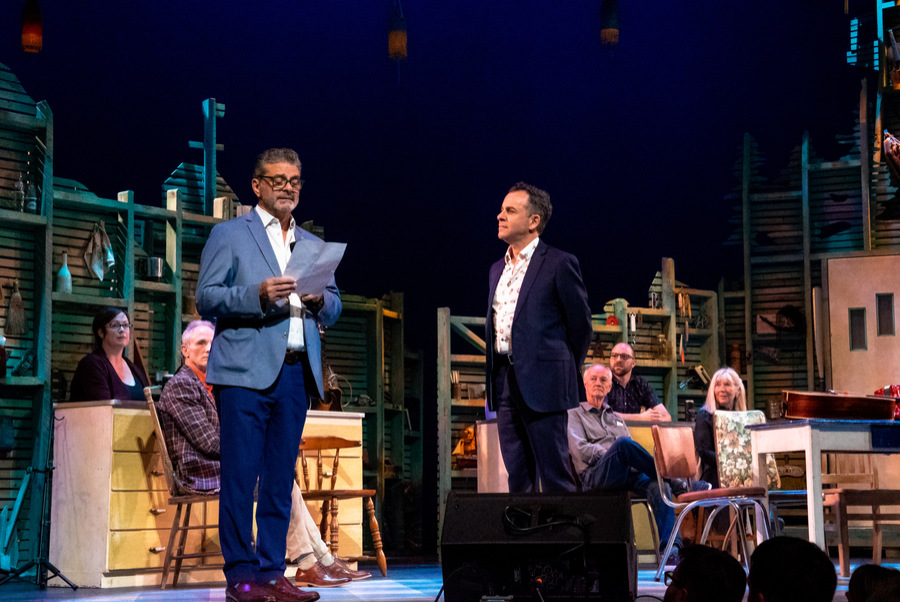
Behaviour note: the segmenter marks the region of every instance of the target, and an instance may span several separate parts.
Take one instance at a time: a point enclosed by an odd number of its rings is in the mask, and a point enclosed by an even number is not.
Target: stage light
[[[33,53],[37,53],[41,51],[42,47],[42,14],[37,0],[27,0],[24,7],[22,17],[22,48],[24,52]]]
[[[389,37],[389,57],[394,60],[399,61],[407,58],[407,35],[405,19],[403,15],[402,8],[400,4],[400,0],[395,0],[393,12],[391,19]]]
[[[619,12],[617,0],[602,0],[601,11],[601,42],[605,45],[617,45],[619,41]]]

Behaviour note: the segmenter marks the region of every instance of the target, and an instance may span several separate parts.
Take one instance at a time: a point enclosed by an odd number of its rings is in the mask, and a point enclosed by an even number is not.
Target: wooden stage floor
[[[442,586],[441,566],[435,563],[403,564],[398,561],[389,561],[388,577],[382,578],[374,566],[361,566],[367,570],[374,570],[372,579],[347,585],[343,587],[318,590],[321,602],[413,602],[433,602]],[[211,587],[195,586],[164,590],[144,588],[98,589],[80,588],[76,591],[66,588],[54,586],[63,582],[55,578],[46,590],[40,590],[32,583],[24,582],[10,583],[0,586],[0,600],[7,601],[79,600],[83,602],[135,602],[140,601],[221,602],[225,600],[224,587],[220,585]],[[654,570],[639,570],[637,602],[648,602],[662,600],[666,587],[653,581]],[[834,598],[835,602],[844,602],[848,582],[839,578],[838,589]],[[900,570],[900,563],[884,564]],[[852,568],[865,561],[855,559]]]

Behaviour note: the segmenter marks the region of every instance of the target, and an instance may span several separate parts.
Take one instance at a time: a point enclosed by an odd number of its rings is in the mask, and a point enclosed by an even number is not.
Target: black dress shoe
[[[295,577],[295,584],[298,586],[304,586],[318,588],[324,588],[337,587],[351,582],[351,577],[340,577],[329,574],[328,567],[324,567],[318,560],[313,566],[306,570],[298,568]]]
[[[364,571],[354,570],[350,568],[348,564],[339,558],[335,557],[332,565],[325,567],[326,572],[332,577],[337,578],[348,578],[354,581],[359,581],[371,578],[371,573]]]
[[[313,591],[305,591],[298,588],[291,584],[283,575],[264,584],[260,585],[275,602],[313,602],[319,599],[319,594]]]
[[[254,582],[239,582],[226,587],[226,600],[236,602],[277,602],[275,597],[264,587]]]

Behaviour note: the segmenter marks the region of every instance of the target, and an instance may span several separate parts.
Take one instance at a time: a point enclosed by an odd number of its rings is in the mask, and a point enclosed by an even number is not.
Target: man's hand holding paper
[[[319,304],[326,287],[332,280],[336,269],[342,258],[346,248],[346,243],[325,242],[319,239],[305,238],[297,241],[283,275],[296,279],[296,286],[294,292],[300,295],[303,302],[313,310],[317,300]]]

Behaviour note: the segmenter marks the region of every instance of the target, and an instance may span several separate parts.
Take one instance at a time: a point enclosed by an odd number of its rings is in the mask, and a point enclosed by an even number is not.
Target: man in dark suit
[[[301,163],[292,149],[270,149],[259,156],[251,185],[260,202],[252,212],[214,227],[202,253],[195,303],[201,315],[218,319],[208,363],[207,381],[213,385],[220,412],[221,448],[220,539],[225,560],[226,598],[238,602],[305,602],[319,598],[314,592],[302,592],[284,578],[286,537],[289,521],[294,466],[306,416],[309,391],[324,397],[317,323],[330,326],[338,319],[342,305],[334,279],[323,291],[305,291],[303,296],[296,294],[296,281],[283,275],[295,241],[314,236],[298,228],[291,214],[299,201]],[[257,546],[252,546],[253,500],[258,479]]]
[[[498,219],[498,237],[509,245],[505,257],[490,268],[489,301],[486,323],[486,384],[489,409],[496,412],[501,453],[508,473],[509,491],[514,493],[575,491],[575,483],[570,466],[567,438],[567,410],[578,405],[580,398],[580,373],[591,339],[591,318],[586,293],[577,259],[542,242],[539,238],[552,214],[549,193],[519,181],[505,196]]]

